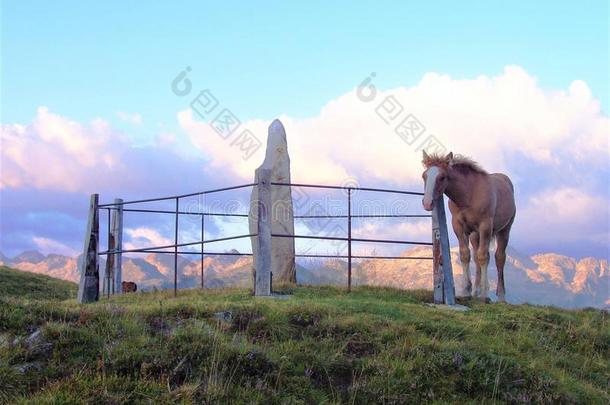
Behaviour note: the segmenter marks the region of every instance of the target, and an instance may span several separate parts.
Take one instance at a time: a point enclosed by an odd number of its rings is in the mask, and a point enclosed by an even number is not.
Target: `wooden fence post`
[[[88,220],[84,241],[83,253],[78,263],[80,278],[77,300],[80,303],[94,302],[99,300],[99,266],[98,255],[99,233],[99,214],[98,210],[99,194],[92,194],[90,200]]]
[[[204,251],[205,245],[204,243],[205,239],[205,213],[201,213],[201,238],[202,242],[201,247],[201,254],[200,258],[201,266],[201,288],[204,289],[205,287],[205,282],[204,284],[205,276]],[[204,201],[203,207],[203,211],[205,211],[205,203]]]
[[[257,190],[258,195],[257,206],[257,235],[256,239],[258,244],[257,253],[254,258],[255,277],[254,282],[254,290],[255,296],[271,296],[271,263],[272,223],[271,178],[271,169],[266,169],[260,168],[256,170],[256,178],[258,179]]]
[[[449,240],[443,194],[434,201],[432,214],[433,234],[433,239],[434,303],[444,303],[448,305],[455,305],[455,293],[452,266]]]
[[[114,200],[115,208],[113,212],[112,225],[112,233],[114,241],[114,249],[118,252],[112,255],[114,258],[114,265],[113,294],[122,294],[122,252],[121,254],[122,246],[123,220],[123,200],[118,198]]]
[[[113,233],[113,225],[111,222],[111,216],[114,220],[115,213],[115,209],[107,209],[108,219],[108,230],[107,238],[108,236],[107,249],[108,253],[106,256],[106,262],[104,276],[103,288],[103,292],[109,299],[109,295],[114,294],[114,269],[115,271],[114,265],[115,259],[114,254],[110,252],[114,251],[116,247],[115,242],[115,237]]]
[[[443,284],[442,261],[441,246],[440,239],[441,241],[439,222],[436,200],[431,214],[432,220],[432,232],[433,254],[433,295],[435,304],[443,304]]]
[[[351,292],[352,280],[352,203],[351,199],[352,195],[352,189],[348,187],[348,214],[347,212],[348,220],[348,242],[347,240],[348,246],[348,292]]]
[[[177,297],[178,275],[178,250],[179,226],[179,197],[175,197],[175,211],[174,244],[174,283],[173,288],[174,294],[173,292],[174,297]]]

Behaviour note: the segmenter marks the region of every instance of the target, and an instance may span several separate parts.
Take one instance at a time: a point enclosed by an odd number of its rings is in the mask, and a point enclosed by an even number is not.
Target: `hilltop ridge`
[[[0,403],[192,403],[395,403],[448,402],[573,403],[602,404],[610,402],[610,332],[608,312],[596,310],[571,311],[526,305],[486,304],[468,300],[460,302],[471,309],[466,313],[430,308],[431,292],[419,290],[410,291],[373,287],[356,287],[351,294],[334,287],[303,287],[281,290],[291,298],[281,300],[253,298],[245,289],[182,290],[176,299],[164,291],[129,294],[81,306],[73,300],[51,301],[28,296],[31,287],[23,286],[23,295],[0,296]],[[17,278],[41,277],[15,271]]]

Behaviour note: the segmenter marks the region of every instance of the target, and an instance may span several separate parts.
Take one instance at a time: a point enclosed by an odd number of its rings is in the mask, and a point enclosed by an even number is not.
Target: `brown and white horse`
[[[452,226],[459,242],[460,259],[463,270],[464,284],[466,295],[470,295],[472,286],[469,267],[471,255],[469,247],[469,241],[475,254],[476,272],[474,296],[483,300],[487,299],[489,287],[487,273],[489,261],[489,249],[492,238],[496,238],[495,260],[498,273],[497,296],[499,301],[505,302],[504,268],[510,231],[516,214],[513,185],[506,175],[499,173],[489,174],[471,159],[451,153],[445,156],[433,154],[429,156],[424,150],[423,155],[425,193],[423,200],[424,209],[431,212],[435,200],[444,193],[449,199],[448,205],[452,215]]]

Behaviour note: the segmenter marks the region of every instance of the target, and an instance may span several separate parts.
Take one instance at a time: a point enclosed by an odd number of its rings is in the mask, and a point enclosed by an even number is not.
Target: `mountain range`
[[[526,256],[509,247],[505,270],[506,296],[509,303],[530,303],[540,305],[552,305],[567,308],[592,307],[610,309],[610,273],[608,267],[608,260],[592,258],[576,259],[558,254],[550,253]],[[353,262],[352,281],[354,285],[369,285],[411,289],[432,289],[432,261],[424,259],[400,260],[367,259]],[[140,290],[169,288],[173,286],[174,255],[154,253],[141,257],[123,257],[123,281],[136,281]],[[234,287],[251,287],[251,256],[205,256],[204,263],[204,283],[207,288]],[[44,255],[36,251],[26,251],[10,259],[0,252],[0,263],[20,270],[48,275],[60,279],[78,282],[77,258],[54,254]],[[347,264],[344,259],[297,259],[297,279],[300,284],[327,285],[347,285]],[[178,261],[178,288],[193,288],[201,285],[201,263],[198,257],[192,260],[180,255]],[[457,259],[457,249],[452,249],[453,268],[457,295],[462,293],[462,270]],[[404,251],[400,256],[409,257],[431,257],[430,248],[416,247]],[[493,299],[496,283],[496,271],[492,256],[489,269],[490,291]],[[102,259],[100,270],[102,278],[105,263]],[[474,265],[471,265],[471,276],[474,280]]]

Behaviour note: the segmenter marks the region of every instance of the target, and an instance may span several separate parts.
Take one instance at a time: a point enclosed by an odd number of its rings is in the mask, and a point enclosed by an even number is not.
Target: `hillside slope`
[[[17,270],[4,266],[0,266],[0,297],[15,297],[35,299],[57,299],[61,300],[76,297],[78,287],[75,283],[58,279],[44,275],[25,272]]]
[[[609,403],[610,372],[610,329],[608,312],[594,310],[570,311],[551,308],[463,302],[472,309],[465,313],[429,307],[430,292],[358,287],[351,293],[332,287],[304,287],[283,291],[292,295],[287,299],[255,299],[245,289],[183,290],[175,300],[167,292],[135,293],[88,305],[77,305],[74,301],[50,302],[1,296],[0,308],[0,402],[17,403],[381,403],[453,402],[576,403]]]

